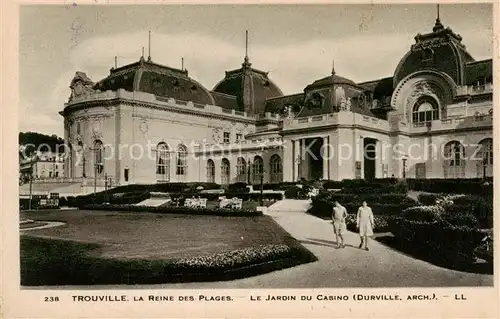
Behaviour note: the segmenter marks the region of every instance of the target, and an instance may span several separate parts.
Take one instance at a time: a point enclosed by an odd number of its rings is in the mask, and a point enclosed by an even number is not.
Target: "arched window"
[[[263,177],[264,171],[263,161],[262,157],[259,156],[255,156],[254,161],[252,166],[253,170],[252,174],[253,178],[253,184],[260,184],[261,182],[261,177]]]
[[[476,158],[478,159],[477,165],[478,169],[478,177],[494,176],[493,175],[493,142],[492,138],[485,138],[479,142],[479,147]]]
[[[176,174],[179,180],[185,180],[185,179],[187,175],[187,150],[186,146],[180,144],[177,148],[177,153],[176,170]]]
[[[95,171],[97,175],[101,175],[103,173],[104,169],[104,165],[103,152],[104,154],[103,144],[100,140],[96,140],[94,143],[94,149],[95,159],[94,163],[95,167]]]
[[[450,141],[445,145],[444,150],[444,178],[463,178],[465,175],[465,166],[466,162],[465,153],[465,148],[460,142],[456,141]]]
[[[169,149],[166,143],[160,143],[157,145],[156,156],[156,177],[157,181],[170,181],[170,158]]]
[[[221,162],[221,184],[226,185],[230,183],[230,163],[228,159],[224,158],[223,158]]]
[[[237,182],[243,182],[243,183],[247,181],[247,177],[246,162],[244,158],[243,157],[239,157],[237,160],[236,171],[237,169]]]
[[[270,161],[270,182],[273,183],[278,183],[282,182],[283,177],[282,162],[281,158],[279,155],[275,154],[271,156]]]
[[[427,122],[439,119],[439,108],[438,104],[434,98],[426,96],[422,96],[424,97],[419,98],[415,104],[413,108],[412,119],[413,117],[413,123],[420,123]]]
[[[207,164],[206,175],[207,173],[207,182],[210,183],[215,183],[215,165],[213,160],[212,159],[208,159]]]

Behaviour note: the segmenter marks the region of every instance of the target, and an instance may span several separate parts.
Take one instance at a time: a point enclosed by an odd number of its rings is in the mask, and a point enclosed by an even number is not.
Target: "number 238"
[[[59,297],[55,296],[50,296],[52,297],[44,297],[44,301],[47,302],[57,302],[59,301]]]

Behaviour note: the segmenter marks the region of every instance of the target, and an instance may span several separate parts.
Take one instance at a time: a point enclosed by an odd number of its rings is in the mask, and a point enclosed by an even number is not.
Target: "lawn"
[[[288,236],[273,220],[266,216],[248,217],[227,217],[195,215],[181,215],[109,212],[75,210],[71,211],[54,211],[21,213],[22,217],[40,221],[60,221],[68,224],[59,227],[36,230],[32,230],[24,234],[70,240],[79,242],[100,244],[100,256],[125,259],[165,259],[180,258],[197,255],[208,255],[225,251],[267,244],[281,244],[286,242],[284,237]]]
[[[314,260],[314,256],[307,251],[268,216],[244,217],[222,217],[218,216],[108,212],[76,210],[67,211],[53,210],[55,211],[22,212],[21,217],[39,221],[58,221],[67,223],[58,227],[24,231],[21,240],[21,264],[23,285],[110,283],[159,283],[174,280],[165,276],[164,272],[168,264],[172,272],[178,272],[171,264],[177,260],[217,256],[218,260],[224,259],[224,271],[228,270],[226,261],[233,252],[238,251],[242,254],[252,250],[259,257],[252,261],[247,257],[240,263],[233,263],[235,267],[247,267],[255,263],[272,263],[275,258],[271,258],[273,247],[279,247],[278,259],[287,259],[286,263],[265,266],[259,273],[275,270]],[[205,280],[213,280],[215,266],[211,264],[196,272]],[[263,247],[272,251],[264,255],[257,251]],[[178,273],[174,281],[184,281],[190,278],[180,278]],[[123,271],[123,276],[111,275],[117,272]],[[287,248],[287,252],[280,251],[283,247]]]

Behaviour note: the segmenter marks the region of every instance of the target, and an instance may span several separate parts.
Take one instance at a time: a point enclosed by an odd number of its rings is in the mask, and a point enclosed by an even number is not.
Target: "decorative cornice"
[[[196,112],[196,110],[184,109],[167,105],[160,105],[153,103],[138,101],[132,101],[128,99],[118,98],[113,98],[113,99],[93,101],[86,101],[71,105],[66,107],[63,112],[63,116],[67,116],[71,113],[75,111],[89,108],[98,107],[114,106],[122,104],[134,106],[138,106],[153,109],[168,111],[176,113],[194,115],[205,118],[220,119],[239,122],[242,123],[254,124],[258,121],[254,118],[240,118],[229,116],[222,114],[206,113]]]

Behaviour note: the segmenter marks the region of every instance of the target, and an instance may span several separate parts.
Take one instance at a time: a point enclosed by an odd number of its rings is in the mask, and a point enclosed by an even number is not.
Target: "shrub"
[[[431,206],[421,206],[411,207],[404,210],[401,215],[404,218],[408,220],[432,222],[438,220],[444,212],[444,209],[438,206],[435,205]]]
[[[436,200],[441,196],[439,194],[427,193],[420,193],[417,198],[418,198],[418,200],[422,205],[426,205],[426,206],[430,205],[434,205],[436,204]]]
[[[249,191],[247,187],[247,184],[243,182],[236,182],[238,183],[229,184],[227,188],[227,192],[236,193],[246,193]]]
[[[413,250],[429,254],[435,259],[449,265],[457,265],[467,263],[471,263],[474,259],[474,253],[475,249],[481,241],[484,235],[475,229],[464,226],[455,226],[442,221],[432,222],[427,222],[411,220],[401,218],[397,220],[397,226],[392,231],[399,239],[404,241],[409,248]]]
[[[262,212],[253,210],[231,209],[222,209],[198,208],[170,206],[159,206],[155,207],[132,205],[116,205],[112,204],[108,205],[102,204],[88,204],[82,207],[83,209],[90,210],[115,211],[128,212],[142,212],[166,214],[184,214],[203,215],[226,216],[261,216]]]
[[[284,191],[284,194],[285,198],[290,199],[306,199],[308,198],[308,194],[310,191],[310,187],[306,185],[303,185],[302,188],[294,185],[295,186],[291,186],[287,187]]]
[[[485,185],[485,181],[481,178],[473,178],[469,179],[407,179],[409,188],[413,190],[435,193],[457,193],[474,194],[484,196],[492,196],[493,192],[493,182],[492,178],[488,178],[485,180],[489,183]]]
[[[390,232],[392,228],[392,224],[391,221],[396,218],[394,217],[396,216],[384,215],[375,215],[374,217],[374,221],[375,225],[374,232]],[[347,229],[354,232],[358,232],[358,230],[356,226],[356,219],[357,215],[355,214],[348,214],[347,218],[346,219],[346,223]]]
[[[414,205],[412,202],[403,202],[399,204],[391,204],[379,203],[369,204],[373,212],[374,216],[385,215],[401,215],[403,210]],[[310,213],[316,216],[321,217],[330,217],[332,213],[333,201],[326,200],[319,198],[314,198],[312,201],[312,208],[310,209]],[[356,214],[358,210],[361,205],[361,202],[350,203],[346,203],[342,202],[341,204],[346,208],[347,212],[352,214]]]

